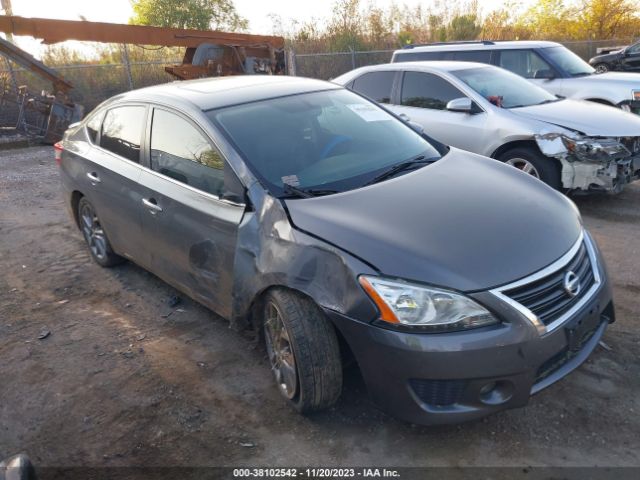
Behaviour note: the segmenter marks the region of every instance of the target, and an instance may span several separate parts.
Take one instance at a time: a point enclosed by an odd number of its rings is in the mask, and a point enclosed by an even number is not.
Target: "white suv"
[[[543,41],[507,41],[501,42],[479,41],[477,42],[462,42],[440,43],[425,45],[410,45],[394,52],[391,62],[446,60],[481,62],[505,68],[535,83],[556,95],[577,99],[588,100],[619,107],[640,115],[640,76],[634,73],[611,72],[599,74],[586,62],[574,53],[558,43]]]
[[[620,192],[625,184],[640,177],[640,117],[620,110],[590,102],[559,98],[504,69],[480,63],[439,61],[384,64],[356,69],[333,80],[379,103],[395,113],[420,125],[428,135],[443,143],[502,161],[530,174],[559,190]]]

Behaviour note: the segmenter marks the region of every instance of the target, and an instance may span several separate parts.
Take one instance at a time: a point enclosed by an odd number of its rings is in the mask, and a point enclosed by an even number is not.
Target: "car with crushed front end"
[[[230,321],[233,327],[262,333],[278,392],[301,413],[333,406],[342,392],[344,359],[355,359],[375,404],[401,419],[424,424],[449,423],[475,419],[500,410],[524,406],[534,394],[576,369],[592,352],[614,316],[611,290],[601,255],[572,201],[532,177],[499,162],[446,146],[422,134],[371,101],[329,82],[291,77],[244,76],[190,81],[147,88],[118,95],[96,108],[85,120],[69,129],[56,148],[66,205],[97,263],[108,268],[128,258]]]
[[[358,68],[332,80],[383,104],[387,108],[416,122],[438,141],[507,163],[543,181],[554,188],[566,192],[598,192],[619,193],[625,185],[640,178],[640,116],[591,102],[560,98],[504,69],[480,63],[453,61],[426,61],[386,64]]]

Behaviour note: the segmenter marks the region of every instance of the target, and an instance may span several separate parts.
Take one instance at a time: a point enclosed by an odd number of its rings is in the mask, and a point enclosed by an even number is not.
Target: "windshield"
[[[549,59],[559,68],[567,74],[571,76],[581,76],[593,74],[595,70],[579,56],[562,46],[546,48],[545,47],[544,52]]]
[[[474,90],[496,106],[504,108],[514,108],[535,105],[556,101],[559,99],[542,88],[536,86],[520,76],[500,68],[488,67],[469,68],[450,72]]]
[[[229,107],[208,112],[209,117],[230,139],[245,158],[250,168],[273,194],[279,196],[285,193],[285,183],[300,189],[320,189],[326,192],[352,189],[363,185],[391,166],[421,156],[432,160],[441,156],[432,145],[408,126],[378,106],[347,90],[339,89],[296,95]]]

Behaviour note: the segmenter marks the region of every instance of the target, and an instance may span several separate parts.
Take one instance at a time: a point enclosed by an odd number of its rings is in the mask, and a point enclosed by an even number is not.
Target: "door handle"
[[[148,199],[142,198],[142,202],[146,207],[150,209],[151,213],[154,214],[158,212],[162,212],[164,210],[157,203],[155,199],[151,198],[152,199]]]
[[[95,172],[91,172],[86,174],[87,178],[92,182],[90,183],[96,184],[101,182],[100,178],[98,176]]]

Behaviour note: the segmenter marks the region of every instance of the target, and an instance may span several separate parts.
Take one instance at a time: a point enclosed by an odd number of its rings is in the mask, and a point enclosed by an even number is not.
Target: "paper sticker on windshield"
[[[364,120],[368,122],[381,121],[386,121],[390,120],[390,116],[380,109],[372,105],[360,104],[350,104],[346,106],[350,109]]]
[[[281,177],[283,184],[288,184],[292,186],[299,186],[299,180],[297,176],[298,175],[288,175],[290,176],[285,176]]]

